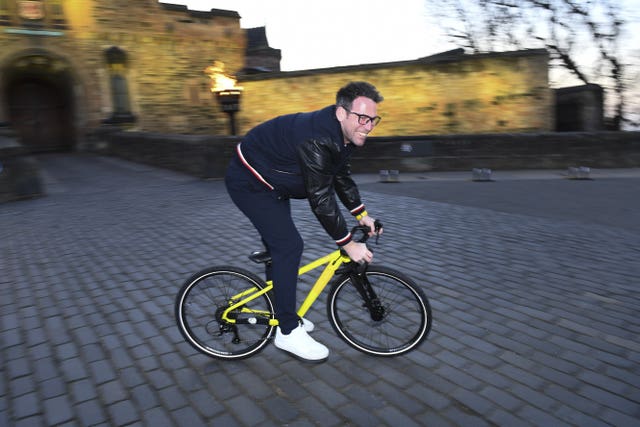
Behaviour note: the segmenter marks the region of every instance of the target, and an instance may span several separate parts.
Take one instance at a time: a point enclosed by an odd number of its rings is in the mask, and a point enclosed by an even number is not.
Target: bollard
[[[590,176],[590,167],[581,166],[579,167],[569,167],[568,170],[568,177],[569,179],[580,180],[587,180],[591,179]]]
[[[379,173],[379,178],[380,182],[399,182],[399,171],[397,170],[380,170]]]
[[[491,169],[485,168],[474,168],[472,171],[472,180],[475,181],[491,181],[492,172]]]

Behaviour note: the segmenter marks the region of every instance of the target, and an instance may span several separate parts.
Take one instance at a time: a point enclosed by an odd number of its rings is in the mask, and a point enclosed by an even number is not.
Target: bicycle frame
[[[303,275],[320,267],[326,266],[308,293],[297,312],[298,316],[303,317],[317,299],[334,276],[337,270],[345,263],[352,262],[350,258],[338,249],[299,268],[298,277]],[[272,281],[267,281],[267,286],[260,290],[256,287],[249,289],[231,297],[229,307],[225,309],[221,316],[224,321],[234,324],[238,322],[229,314],[234,310],[257,298],[273,289],[273,285]],[[256,314],[267,316],[271,314],[267,311],[253,310],[243,307],[241,313]],[[276,326],[279,324],[277,319],[271,317],[268,322],[270,326]],[[258,323],[258,318],[253,320]]]

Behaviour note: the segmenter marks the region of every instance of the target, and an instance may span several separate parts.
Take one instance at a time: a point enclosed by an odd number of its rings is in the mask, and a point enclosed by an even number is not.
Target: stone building
[[[240,27],[238,12],[214,10],[208,12],[192,11],[183,6],[147,0],[0,0],[0,123],[13,127],[23,143],[35,151],[63,150],[81,147],[102,125],[111,124],[148,131],[166,133],[225,133],[226,116],[220,112],[209,90],[209,80],[203,71],[214,59],[224,62],[229,70],[239,70],[244,66],[246,34]]]
[[[601,86],[594,84],[588,84],[586,85],[567,87],[556,89],[556,130],[561,132],[580,131],[587,131],[591,132],[605,130],[604,119],[603,104],[604,92]]]
[[[189,10],[185,7],[151,0],[0,0],[0,123],[13,128],[30,151],[68,150],[89,146],[103,128],[116,126],[128,130],[161,134],[223,135],[228,133],[229,119],[210,90],[210,79],[204,71],[213,63],[223,65],[230,75],[237,75],[243,89],[233,128],[242,134],[258,123],[276,115],[321,108],[333,102],[336,90],[348,81],[365,79],[376,85],[386,98],[378,110],[384,119],[375,132],[375,136],[487,133],[541,132],[555,130],[555,96],[548,83],[548,55],[545,49],[475,55],[467,55],[458,50],[409,61],[287,72],[280,72],[280,51],[269,46],[264,28],[240,29],[240,17],[236,11],[213,10],[206,12]]]

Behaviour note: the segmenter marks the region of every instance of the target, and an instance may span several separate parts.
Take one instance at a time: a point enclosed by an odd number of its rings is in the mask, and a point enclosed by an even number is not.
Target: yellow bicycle
[[[302,318],[336,275],[329,292],[326,307],[329,320],[335,332],[351,346],[359,351],[376,356],[398,356],[417,348],[426,338],[431,328],[432,321],[430,304],[424,292],[409,277],[395,270],[375,265],[363,265],[353,262],[342,250],[337,250],[299,268],[299,276],[325,266],[297,312]],[[275,317],[272,299],[273,284],[244,269],[230,266],[218,266],[202,270],[188,279],[177,294],[175,305],[175,316],[180,331],[185,339],[198,351],[212,357],[229,360],[246,358],[260,352],[270,341],[279,322]],[[255,262],[269,264],[271,259],[267,252],[256,252],[249,257]],[[365,243],[368,238],[368,227],[357,226],[351,232],[362,236],[358,240]]]

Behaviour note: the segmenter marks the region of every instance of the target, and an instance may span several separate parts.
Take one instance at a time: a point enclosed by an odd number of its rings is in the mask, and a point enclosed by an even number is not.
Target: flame
[[[204,69],[204,73],[208,75],[211,80],[211,84],[210,88],[211,92],[240,91],[244,89],[240,86],[236,86],[237,79],[233,76],[229,75],[225,73],[225,64],[221,61],[214,61],[213,64]]]

